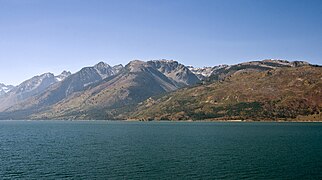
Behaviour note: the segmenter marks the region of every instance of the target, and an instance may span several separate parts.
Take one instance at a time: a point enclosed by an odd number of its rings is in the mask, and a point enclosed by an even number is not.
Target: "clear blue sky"
[[[259,60],[269,58],[295,60],[306,60],[315,64],[322,64],[322,0],[317,0],[0,0],[0,81],[9,84],[16,84],[39,73],[50,72],[59,73],[64,70],[75,72],[82,67],[93,65],[102,60],[112,65],[119,64],[125,64],[131,60],[136,59],[148,60],[153,59],[174,59],[187,65],[202,66],[211,66],[221,64],[232,64],[252,60]]]

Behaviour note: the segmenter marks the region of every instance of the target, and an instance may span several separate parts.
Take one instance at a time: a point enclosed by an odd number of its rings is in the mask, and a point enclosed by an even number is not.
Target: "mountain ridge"
[[[267,71],[257,72],[242,72],[234,74],[224,80],[190,88],[184,88],[159,98],[150,98],[138,105],[135,110],[130,114],[126,114],[124,118],[130,119],[147,120],[234,120],[279,120],[286,121],[290,120],[307,121],[322,121],[322,67],[317,67],[303,66],[295,68],[287,67]],[[282,79],[277,77],[283,76]]]
[[[160,97],[182,91],[182,89],[192,89],[196,87],[200,87],[215,83],[225,82],[234,77],[245,74],[264,73],[280,69],[307,67],[316,67],[304,61],[297,61],[275,60],[268,59],[261,61],[252,61],[241,63],[234,65],[222,65],[210,67],[198,68],[190,66],[186,66],[174,60],[154,60],[146,61],[136,60],[130,61],[126,66],[120,65],[111,66],[105,62],[101,62],[89,67],[85,67],[73,74],[69,72],[65,71],[59,76],[55,76],[49,72],[42,75],[48,81],[40,81],[47,86],[40,86],[38,83],[38,91],[33,91],[21,100],[15,102],[18,96],[11,92],[11,96],[16,97],[7,102],[6,95],[0,96],[0,100],[6,105],[0,105],[0,119],[131,119],[135,118],[136,110],[148,101],[150,103],[154,102],[155,97]],[[147,120],[150,117],[137,117],[139,119]],[[51,83],[53,78],[56,83]],[[278,77],[282,79],[285,77]]]
[[[89,112],[91,108],[99,109],[102,108],[116,108],[129,105],[133,105],[151,96],[157,95],[161,93],[170,92],[182,87],[180,79],[171,79],[160,71],[152,63],[137,60],[133,60],[126,65],[122,71],[98,83],[91,86],[76,98],[67,99],[53,107],[56,111],[55,114],[51,114],[50,118],[55,115],[57,119],[59,114],[64,113],[72,114],[70,118],[77,118],[80,110],[85,113],[80,117],[90,117],[86,112]],[[48,118],[48,114],[49,112],[45,112],[45,114],[39,115],[43,118]],[[175,68],[169,71],[175,71]]]

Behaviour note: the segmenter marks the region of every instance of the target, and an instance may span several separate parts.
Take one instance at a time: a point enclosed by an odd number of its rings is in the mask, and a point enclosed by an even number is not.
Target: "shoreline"
[[[129,119],[127,120],[103,120],[105,119],[98,120],[100,119],[95,120],[73,119],[74,120],[68,119],[42,119],[44,120],[38,119],[12,119],[10,120],[0,120],[0,121],[4,122],[17,121],[37,121],[41,122],[46,121],[68,121],[85,122],[98,121],[105,122],[103,121],[110,122],[147,122],[145,123],[154,122],[170,122],[195,123],[193,122],[202,123],[207,123],[211,122],[216,123],[216,122],[239,123],[251,123],[249,122],[258,123],[274,123],[272,122],[279,123],[322,123],[322,119],[321,121],[307,121],[299,120],[301,121],[289,120],[276,120],[278,121],[270,120],[259,120],[261,121],[255,120],[148,120],[150,121],[138,120]]]

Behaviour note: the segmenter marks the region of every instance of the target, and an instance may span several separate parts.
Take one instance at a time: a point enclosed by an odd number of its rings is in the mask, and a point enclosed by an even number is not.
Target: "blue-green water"
[[[284,179],[322,179],[322,123],[209,123],[151,122],[147,123],[139,122],[83,121],[79,122],[63,121],[0,121],[0,179],[92,179],[227,179],[271,179],[275,178]]]

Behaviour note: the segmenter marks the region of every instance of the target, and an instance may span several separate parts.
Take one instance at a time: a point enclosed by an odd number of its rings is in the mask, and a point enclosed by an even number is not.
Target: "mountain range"
[[[125,119],[148,120],[229,120],[233,119],[248,120],[321,120],[322,100],[322,70],[320,66],[301,61],[271,60],[253,61],[232,65],[222,65],[210,67],[197,68],[190,66],[186,66],[174,60],[156,60],[146,61],[134,60],[125,65],[111,66],[104,62],[100,62],[92,67],[85,67],[73,74],[66,71],[57,76],[51,73],[47,73],[36,76],[16,86],[0,84],[0,119]]]

